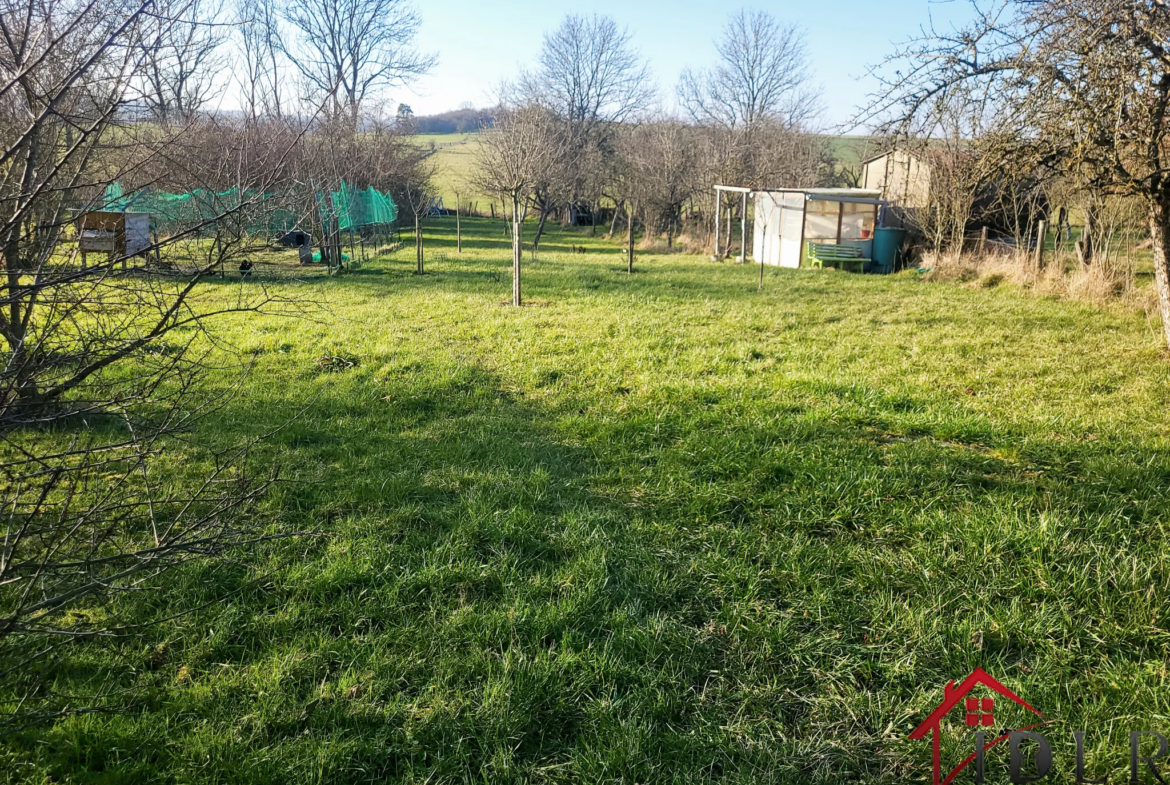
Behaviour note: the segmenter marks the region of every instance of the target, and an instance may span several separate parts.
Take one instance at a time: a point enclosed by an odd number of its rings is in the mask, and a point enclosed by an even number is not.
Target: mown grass
[[[454,254],[452,220],[427,225],[428,275],[413,276],[413,247],[330,281],[276,283],[290,294],[326,301],[332,313],[322,322],[248,316],[220,323],[220,335],[259,357],[244,394],[205,429],[208,440],[263,432],[314,406],[265,445],[265,457],[290,479],[269,500],[289,525],[326,534],[263,551],[264,579],[193,569],[177,576],[170,597],[124,598],[163,610],[226,598],[130,641],[79,643],[58,686],[83,695],[103,684],[133,686],[144,699],[123,713],[78,716],[2,740],[0,768],[11,781],[224,783],[505,782],[929,782],[929,744],[904,739],[941,699],[944,684],[982,666],[1058,723],[1052,734],[1062,781],[1073,781],[1068,729],[1087,729],[1092,773],[1127,776],[1128,730],[1167,729],[1168,557],[1170,369],[1145,316],[1020,295],[1009,287],[979,289],[825,271],[769,271],[758,293],[755,268],[682,256],[639,256],[636,275],[624,275],[619,250],[582,235],[555,232],[524,278],[528,307],[510,308],[507,242],[498,223],[466,220],[465,254]],[[323,371],[321,354],[350,356],[357,365],[339,374]],[[970,735],[955,726],[944,748],[956,762]]]

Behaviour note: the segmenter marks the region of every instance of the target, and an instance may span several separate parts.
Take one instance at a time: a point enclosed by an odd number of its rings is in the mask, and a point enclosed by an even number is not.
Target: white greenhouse
[[[753,241],[753,257],[759,263],[794,268],[807,265],[809,244],[855,246],[866,259],[872,258],[874,233],[879,224],[880,211],[884,203],[880,191],[859,189],[777,189],[751,192],[755,203]]]

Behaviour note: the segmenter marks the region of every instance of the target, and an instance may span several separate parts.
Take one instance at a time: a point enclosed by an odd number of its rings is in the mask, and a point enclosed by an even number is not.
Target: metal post
[[[745,190],[742,195],[741,226],[741,245],[739,261],[743,263],[746,259],[746,222],[747,200],[748,193]]]
[[[729,202],[726,220],[726,236],[727,234],[726,248],[722,258],[726,259],[730,254],[733,244],[732,226],[733,208]]]
[[[720,253],[720,233],[721,211],[721,198],[722,190],[716,190],[717,197],[715,213],[715,243],[714,252],[712,258],[713,261],[718,260]]]

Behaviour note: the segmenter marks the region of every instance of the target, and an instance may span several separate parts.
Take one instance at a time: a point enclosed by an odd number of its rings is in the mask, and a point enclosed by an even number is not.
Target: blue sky
[[[433,74],[418,82],[411,91],[395,89],[393,99],[408,103],[421,115],[452,109],[464,102],[488,106],[497,84],[534,60],[545,32],[560,22],[565,9],[575,7],[610,16],[630,29],[636,45],[650,62],[662,91],[672,97],[679,74],[684,67],[700,68],[709,65],[715,57],[714,41],[727,17],[741,5],[698,0],[593,0],[586,5],[554,4],[532,0],[430,0],[415,0],[423,21],[418,44],[422,50],[438,54],[440,61]],[[873,87],[864,77],[866,71],[926,23],[946,26],[971,14],[967,0],[944,2],[924,0],[805,0],[801,2],[761,2],[746,4],[804,28],[816,80],[823,89],[827,124],[845,122]]]

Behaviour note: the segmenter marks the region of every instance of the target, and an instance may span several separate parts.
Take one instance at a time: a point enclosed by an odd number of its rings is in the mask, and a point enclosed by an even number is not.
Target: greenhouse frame
[[[858,247],[865,258],[872,258],[874,233],[879,226],[880,212],[885,204],[879,191],[860,189],[776,189],[752,191],[755,204],[753,238],[753,257],[757,262],[777,266],[795,268],[806,266],[809,243],[848,245]]]

